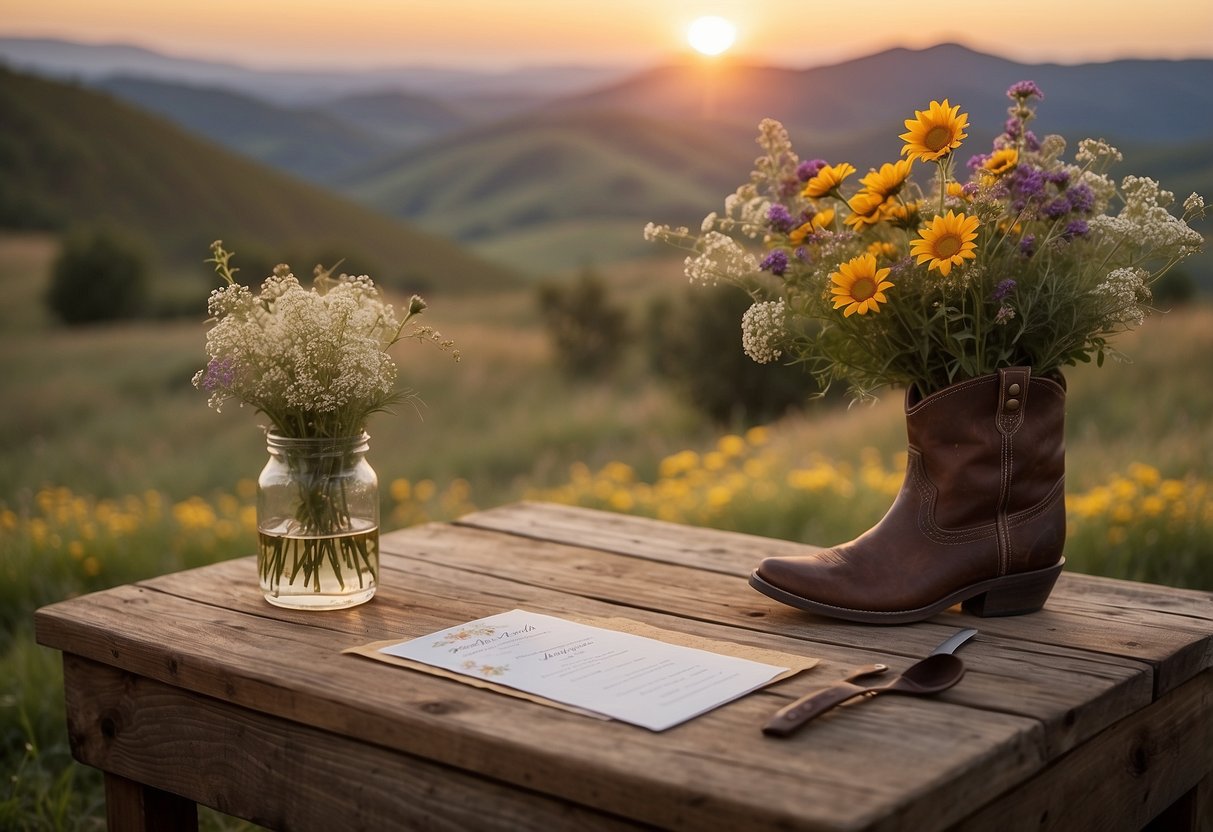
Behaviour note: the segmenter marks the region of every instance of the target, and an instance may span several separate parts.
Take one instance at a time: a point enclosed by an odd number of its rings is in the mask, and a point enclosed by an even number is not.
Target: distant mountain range
[[[201,275],[210,242],[220,237],[248,263],[255,262],[267,270],[276,262],[289,261],[306,276],[316,262],[332,263],[345,256],[349,268],[370,272],[384,283],[402,289],[459,292],[508,285],[517,279],[513,272],[473,256],[445,238],[421,232],[399,220],[290,177],[189,134],[163,120],[96,91],[0,69],[0,228],[61,228],[102,222],[136,231],[170,268],[191,264]]]
[[[646,220],[694,224],[746,178],[754,156],[756,127],[764,116],[783,120],[801,157],[850,161],[862,170],[897,157],[903,120],[936,98],[963,105],[971,120],[962,158],[986,150],[1005,120],[1005,88],[1018,80],[1033,79],[1044,89],[1036,132],[1108,139],[1126,151],[1126,162],[1114,173],[1152,175],[1182,198],[1193,189],[1213,198],[1213,60],[1126,60],[1074,66],[1018,63],[949,44],[921,50],[894,49],[832,66],[798,69],[703,62],[660,67],[625,76],[616,71],[535,71],[502,76],[417,69],[359,75],[270,73],[173,59],[120,48],[56,44],[42,51],[0,39],[0,55],[64,72],[70,67],[92,84],[248,156],[340,191],[358,202],[461,241],[487,256],[532,274],[654,253],[639,234]],[[1213,252],[1200,261],[1213,287]],[[127,76],[106,78],[102,68],[120,66]],[[299,93],[306,78],[312,86],[306,103]]]

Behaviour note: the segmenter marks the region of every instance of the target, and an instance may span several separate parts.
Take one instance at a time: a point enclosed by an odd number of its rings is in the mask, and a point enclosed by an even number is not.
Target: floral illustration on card
[[[483,676],[487,677],[500,676],[504,675],[509,669],[508,665],[493,666],[493,665],[481,664],[473,660],[467,660],[461,664],[462,669],[469,673],[478,673]]]
[[[468,626],[447,634],[440,640],[434,643],[433,647],[444,647],[478,637],[492,636],[496,631],[496,627],[480,625],[482,626]]]

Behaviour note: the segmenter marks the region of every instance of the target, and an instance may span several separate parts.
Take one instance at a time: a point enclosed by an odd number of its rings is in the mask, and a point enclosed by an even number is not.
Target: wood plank
[[[757,729],[781,700],[769,695],[753,695],[659,735],[617,723],[592,720],[361,659],[335,655],[350,639],[334,631],[237,613],[145,588],[123,587],[44,609],[38,616],[39,639],[53,646],[70,642],[77,652],[184,688],[528,788],[540,787],[553,796],[670,828],[775,828],[795,824],[807,805],[825,829],[862,828],[887,815],[889,828],[927,829],[959,818],[955,794],[978,803],[1024,779],[1042,764],[1040,728],[1033,720],[969,709],[939,699],[879,698],[821,721],[788,742],[766,740]],[[405,618],[375,637],[430,631]],[[357,612],[379,604],[317,617],[359,619]],[[424,590],[416,584],[401,596],[415,596]],[[449,623],[467,619],[455,608]]]
[[[1050,759],[1150,701],[1152,689],[1150,666],[1136,661],[1111,658],[1062,647],[1030,645],[983,634],[963,652],[970,671],[964,685],[944,694],[949,701],[1033,718],[1045,723],[1045,753]],[[389,586],[397,579],[404,588],[414,584],[422,574],[435,580],[425,583],[422,598],[435,594],[444,599],[435,605],[437,614],[422,632],[428,632],[517,606],[557,615],[582,614],[570,594],[551,590],[548,580],[537,586],[505,578],[479,576],[473,590],[468,571],[384,555],[383,576]],[[844,629],[861,652],[847,645],[840,650],[827,642],[809,641],[821,635],[814,627],[803,635],[775,626],[768,631],[719,628],[712,637],[821,657],[825,662],[812,673],[819,679],[838,679],[855,666],[881,661],[899,670],[926,653],[953,629],[926,624],[895,628],[874,628],[844,623],[829,626]],[[212,576],[204,593],[188,573],[155,579],[144,584],[252,614],[267,614],[302,624],[337,623],[343,619],[269,607],[234,574],[234,565],[207,572]],[[529,560],[534,558],[537,542],[506,538],[489,553],[471,535],[482,537],[480,532],[448,534],[438,537],[471,559],[490,558],[508,573],[512,555],[500,546],[521,546]],[[702,620],[711,592],[700,575],[700,591],[689,609],[667,605],[666,610]],[[630,607],[625,615],[658,626],[671,627],[666,613]],[[463,619],[442,615],[457,598],[462,602],[477,602]],[[382,594],[358,616],[383,619],[387,596]],[[721,615],[716,623],[756,627],[747,619]],[[624,584],[614,598],[635,603]],[[909,644],[887,639],[886,635],[913,639]],[[401,608],[400,614],[416,618],[417,611]],[[601,617],[607,617],[612,608],[600,605]]]
[[[971,619],[967,625],[1024,641],[1055,643],[1062,632],[1068,646],[1140,659],[1154,664],[1156,695],[1172,689],[1213,664],[1213,594],[1137,584],[1064,572],[1044,612],[1012,619]],[[531,539],[544,539],[660,562],[695,566],[717,572],[747,576],[763,554],[794,554],[797,543],[787,552],[765,548],[767,539],[729,532],[689,527],[645,518],[549,504],[523,503],[468,515],[459,521],[463,526],[504,531]],[[754,603],[779,612],[784,620],[803,619],[819,622],[825,619],[778,605],[747,589]],[[1074,615],[1063,622],[1047,616],[1058,613]],[[1123,626],[1107,626],[1111,620]],[[749,614],[760,617],[761,609]]]
[[[65,676],[73,751],[79,761],[120,775],[107,774],[107,802],[111,830],[188,830],[182,816],[115,814],[119,801],[128,806],[150,794],[166,795],[168,790],[189,796],[189,801],[170,795],[196,815],[195,802],[273,829],[312,830],[431,828],[498,830],[508,832],[523,828],[618,830],[635,829],[635,824],[524,789],[513,788],[405,755],[197,695],[85,659],[66,655]],[[111,782],[121,785],[116,792],[108,788]]]
[[[1208,716],[1213,707],[1213,671],[1206,671],[1054,763],[1029,782],[1003,796],[955,827],[955,831],[1002,829],[1056,830],[1060,832],[1079,829],[1140,829],[1208,777],[1213,764],[1213,723]]]
[[[802,640],[808,655],[824,655],[821,645],[838,644],[882,654],[876,661],[890,662],[889,655],[921,658],[959,625],[983,627],[979,642],[992,630],[1000,650],[980,653],[968,645],[963,654],[974,678],[944,695],[953,701],[1039,719],[1045,724],[1047,753],[1053,757],[1142,706],[1152,698],[1152,668],[1137,656],[1106,655],[1105,642],[1088,633],[1100,650],[1096,653],[1068,646],[1075,630],[1093,626],[1089,620],[1046,612],[1037,626],[1053,628],[1052,643],[1035,642],[1021,648],[1014,622],[1000,620],[994,625],[952,612],[921,624],[888,628],[854,624],[809,616],[770,601],[747,587],[741,579],[713,572],[689,572],[686,568],[647,560],[465,528],[420,527],[385,544],[397,553],[452,567],[461,580],[472,573],[627,605],[634,610],[664,611],[695,619]],[[1147,630],[1125,627],[1120,633],[1142,645],[1135,652],[1163,661],[1174,652],[1174,643],[1186,644],[1199,639],[1161,630],[1151,642]],[[767,613],[756,616],[752,607],[737,600],[768,606]],[[1098,624],[1105,638],[1117,628]]]
[[[105,776],[105,785],[107,828],[112,832],[196,832],[198,827],[196,803],[192,800],[107,772]]]

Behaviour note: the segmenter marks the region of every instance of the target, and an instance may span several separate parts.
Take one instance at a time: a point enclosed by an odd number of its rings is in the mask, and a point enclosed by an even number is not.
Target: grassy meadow
[[[31,614],[38,606],[76,594],[253,551],[252,482],[266,457],[256,415],[234,405],[217,415],[189,382],[203,361],[204,309],[193,319],[62,330],[49,319],[40,300],[56,245],[49,236],[4,234],[0,239],[0,391],[0,757],[0,770],[13,773],[0,786],[0,829],[101,829],[104,825],[99,776],[71,762],[64,728],[59,656],[33,644]],[[615,300],[630,309],[634,335],[618,369],[602,381],[571,381],[558,371],[529,288],[432,298],[427,321],[458,342],[463,362],[417,344],[403,345],[397,355],[401,380],[425,400],[418,410],[373,418],[371,459],[383,486],[385,529],[397,528],[520,499],[547,499],[826,544],[852,537],[880,517],[900,482],[904,436],[898,392],[871,406],[833,406],[761,426],[710,424],[651,373],[638,330],[648,300],[686,287],[677,262],[661,261],[604,268]],[[1068,375],[1068,564],[1074,570],[1213,590],[1213,305],[1199,303],[1154,318],[1116,344],[1133,362],[1078,368]],[[225,820],[204,812],[203,828],[231,828]]]

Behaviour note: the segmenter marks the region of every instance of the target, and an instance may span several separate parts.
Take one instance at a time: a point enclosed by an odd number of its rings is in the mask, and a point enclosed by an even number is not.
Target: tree
[[[805,403],[817,388],[813,378],[802,367],[779,364],[757,364],[743,352],[741,341],[741,317],[752,301],[737,287],[723,285],[714,287],[691,286],[673,303],[667,296],[654,300],[649,307],[646,337],[650,361],[656,372],[667,378],[700,410],[720,424],[742,423],[751,424],[767,421]]]
[[[104,228],[90,228],[69,233],[64,239],[52,269],[52,275],[46,298],[47,305],[64,323],[75,325],[134,317],[146,308],[149,273],[146,258],[141,247],[132,240],[116,231]]]
[[[560,364],[569,375],[581,377],[601,375],[613,368],[619,360],[627,330],[625,311],[609,300],[603,278],[587,268],[572,285],[549,283],[540,286],[538,292],[539,307]]]

